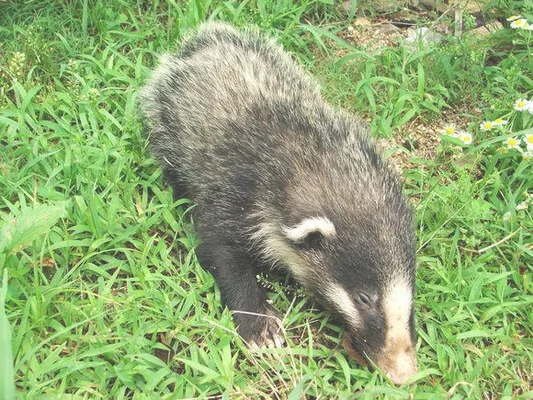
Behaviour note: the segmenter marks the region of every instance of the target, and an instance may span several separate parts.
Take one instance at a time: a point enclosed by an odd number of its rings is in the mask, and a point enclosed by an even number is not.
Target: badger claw
[[[239,329],[244,340],[251,350],[255,350],[267,348],[279,348],[284,345],[285,341],[281,324],[281,320],[272,313],[267,313],[269,314],[259,316],[257,315],[240,318],[241,322]]]
[[[246,341],[250,350],[258,350],[268,348],[280,348],[284,346],[285,341],[283,336],[279,333],[275,333],[268,337],[263,336],[261,337],[254,337],[254,339],[250,339]]]

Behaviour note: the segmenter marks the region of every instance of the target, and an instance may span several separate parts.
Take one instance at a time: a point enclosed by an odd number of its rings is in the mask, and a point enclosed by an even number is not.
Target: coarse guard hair
[[[370,361],[383,370],[394,383],[401,384],[417,372],[414,344],[414,317],[415,259],[411,209],[402,193],[400,180],[379,154],[363,121],[331,106],[324,100],[314,80],[277,44],[254,30],[239,31],[224,23],[206,23],[184,41],[177,52],[163,56],[141,94],[139,103],[147,125],[150,145],[176,195],[190,197],[195,203],[195,226],[201,241],[196,253],[202,266],[214,274],[225,303],[233,313],[240,334],[251,347],[281,346],[284,342],[282,327],[255,276],[263,270],[275,267],[288,271],[325,307],[332,311],[346,330],[345,349],[360,362]]]

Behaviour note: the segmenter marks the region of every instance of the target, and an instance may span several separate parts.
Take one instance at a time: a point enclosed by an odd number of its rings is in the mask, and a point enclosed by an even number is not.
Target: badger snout
[[[359,318],[350,323],[347,319],[348,330],[344,340],[343,345],[349,355],[363,365],[368,365],[369,360],[391,379],[394,384],[399,385],[403,384],[418,372],[414,345],[415,339],[413,305],[413,289],[409,282],[397,281],[386,288],[380,296],[368,297],[369,301],[365,301],[363,307],[358,301],[354,302],[355,312]]]
[[[389,377],[394,384],[398,385],[402,385],[410,378],[418,373],[416,359],[414,349],[410,349],[394,356],[385,360],[382,365],[377,364],[383,372]]]
[[[383,352],[377,356],[373,357],[372,362],[376,364],[379,369],[396,385],[402,385],[410,378],[418,373],[415,351],[413,346],[409,346],[403,350],[395,352],[393,349],[385,348]],[[363,356],[359,350],[355,348],[351,338],[347,333],[344,340],[343,346],[350,356],[362,365],[369,366],[367,356]]]

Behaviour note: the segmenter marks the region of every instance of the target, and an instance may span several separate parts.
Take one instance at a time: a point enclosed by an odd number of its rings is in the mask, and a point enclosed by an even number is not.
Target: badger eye
[[[371,307],[372,305],[372,301],[370,297],[370,296],[365,293],[359,293],[357,297],[357,300],[359,303],[368,307]]]

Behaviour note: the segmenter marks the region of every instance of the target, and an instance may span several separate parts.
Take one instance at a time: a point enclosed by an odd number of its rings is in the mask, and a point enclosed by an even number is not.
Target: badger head
[[[336,314],[346,329],[344,346],[350,355],[361,363],[377,365],[395,384],[402,384],[417,373],[415,350],[414,310],[413,306],[415,263],[413,236],[411,230],[411,211],[407,206],[401,212],[354,218],[345,216],[334,219],[324,215],[301,217],[293,223],[281,227],[281,237],[273,238],[267,246],[298,280],[332,311]]]

